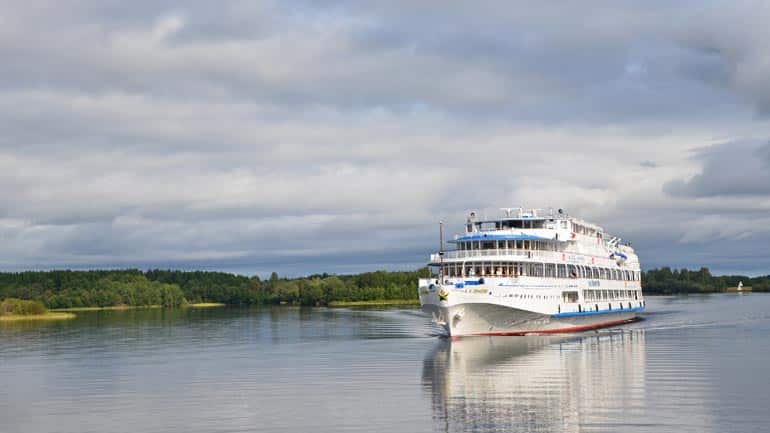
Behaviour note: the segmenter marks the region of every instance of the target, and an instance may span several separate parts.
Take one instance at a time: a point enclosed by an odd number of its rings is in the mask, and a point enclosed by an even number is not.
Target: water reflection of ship
[[[607,423],[614,412],[622,417],[628,403],[645,401],[645,359],[644,330],[612,334],[599,334],[588,337],[553,337],[545,336],[498,338],[472,338],[455,341],[441,340],[425,358],[423,366],[423,387],[431,395],[434,419],[441,431],[554,431],[579,432],[585,424]]]

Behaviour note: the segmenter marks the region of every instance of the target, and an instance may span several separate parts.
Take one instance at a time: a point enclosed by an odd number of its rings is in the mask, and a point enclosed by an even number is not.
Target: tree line
[[[698,270],[681,269],[677,270],[666,267],[652,269],[642,273],[642,286],[644,293],[649,294],[709,293],[722,292],[735,287],[741,282],[748,288],[755,292],[770,292],[770,275],[755,277],[751,277],[736,275],[729,275],[715,276],[711,274],[708,268],[703,267]]]
[[[297,278],[281,278],[275,273],[263,281],[257,276],[250,277],[220,272],[164,270],[109,270],[75,271],[67,270],[0,273],[0,300],[11,298],[38,301],[50,309],[78,307],[135,306],[161,305],[168,307],[177,307],[189,302],[219,302],[232,305],[279,304],[310,305],[326,305],[335,301],[360,301],[417,299],[416,279],[431,276],[427,267],[413,271],[377,271],[351,275],[318,274]],[[739,281],[754,291],[770,291],[770,276],[750,278],[745,276],[713,276],[706,267],[696,270],[662,268],[652,269],[642,273],[643,292],[650,294],[699,293],[720,292],[737,285]]]
[[[173,308],[191,302],[219,302],[231,305],[278,304],[313,305],[325,305],[335,301],[359,301],[417,299],[416,279],[430,276],[427,267],[415,271],[399,272],[377,271],[353,275],[339,275],[319,274],[298,278],[281,278],[274,272],[266,281],[258,278],[219,272],[164,270],[110,270],[76,271],[67,270],[51,271],[30,271],[14,273],[0,273],[0,299],[13,298],[39,301],[49,309],[80,307],[135,306],[160,305]]]

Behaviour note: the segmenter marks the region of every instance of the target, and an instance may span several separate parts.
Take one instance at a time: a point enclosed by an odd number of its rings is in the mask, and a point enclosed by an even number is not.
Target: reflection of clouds
[[[434,418],[440,430],[450,431],[559,431],[574,432],[597,429],[611,431],[621,425],[647,426],[654,422],[648,409],[655,390],[647,389],[645,332],[639,331],[603,334],[587,337],[548,337],[468,338],[455,341],[441,340],[425,358],[423,368],[423,386],[431,393]]]

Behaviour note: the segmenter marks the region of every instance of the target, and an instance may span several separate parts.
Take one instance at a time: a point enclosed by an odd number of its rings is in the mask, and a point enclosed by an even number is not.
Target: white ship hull
[[[441,326],[447,336],[496,335],[517,335],[577,332],[628,323],[637,319],[638,313],[646,307],[637,285],[633,282],[578,279],[556,279],[548,280],[532,277],[505,278],[488,277],[480,281],[454,278],[446,279],[442,286],[436,279],[421,279],[419,293],[422,310]],[[566,298],[569,293],[575,298]]]
[[[577,332],[629,323],[637,319],[637,313],[644,307],[613,311],[586,312],[582,314],[566,315],[550,315],[507,306],[487,303],[464,303],[453,305],[444,305],[427,303],[422,305],[422,310],[433,317],[436,322],[443,327],[447,336],[460,336],[517,335]]]

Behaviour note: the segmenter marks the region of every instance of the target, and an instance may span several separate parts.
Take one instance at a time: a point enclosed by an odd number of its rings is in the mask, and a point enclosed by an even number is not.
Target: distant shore
[[[419,299],[393,299],[389,300],[379,300],[357,301],[333,301],[328,304],[329,307],[340,307],[363,306],[387,306],[410,305],[420,305]]]
[[[148,305],[138,306],[122,305],[98,307],[76,307],[52,309],[51,312],[75,312],[98,311],[116,311],[140,309],[159,309],[165,307],[155,304],[157,305]],[[182,305],[180,308],[204,308],[223,307],[227,304],[214,302],[202,302],[198,303],[191,303]]]
[[[206,308],[221,307],[225,307],[226,305],[225,303],[213,302],[201,302],[199,303],[193,303],[187,304],[182,307],[187,308]]]
[[[9,322],[32,321],[64,320],[76,318],[76,315],[70,312],[48,312],[40,314],[8,314],[0,315],[0,322]]]

